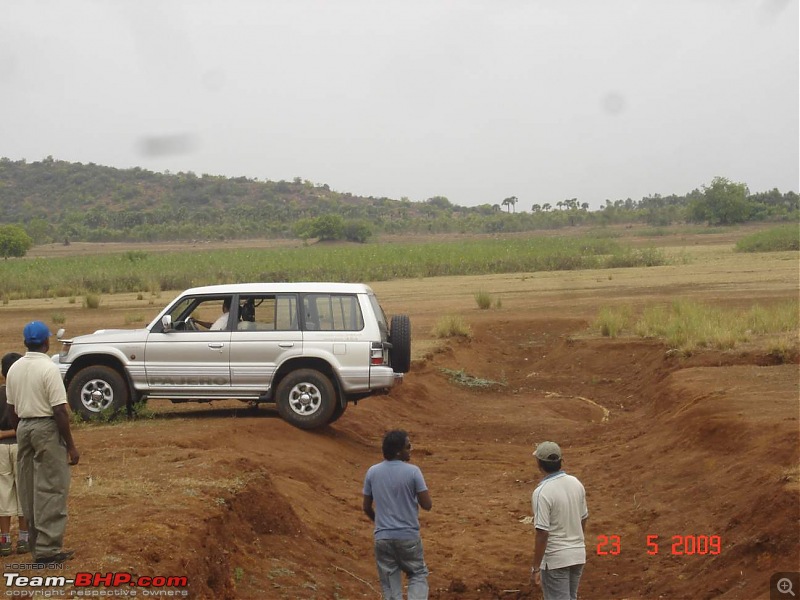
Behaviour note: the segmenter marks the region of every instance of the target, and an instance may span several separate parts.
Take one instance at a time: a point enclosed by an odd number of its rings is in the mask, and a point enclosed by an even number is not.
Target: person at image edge
[[[28,351],[8,371],[6,383],[7,401],[14,409],[11,421],[17,432],[18,454],[19,496],[23,512],[29,528],[29,545],[35,562],[41,565],[65,562],[74,552],[63,550],[63,541],[67,518],[67,499],[70,482],[69,466],[78,464],[80,456],[72,438],[67,404],[66,391],[58,368],[48,356],[50,331],[42,321],[32,321],[23,328],[24,343]]]

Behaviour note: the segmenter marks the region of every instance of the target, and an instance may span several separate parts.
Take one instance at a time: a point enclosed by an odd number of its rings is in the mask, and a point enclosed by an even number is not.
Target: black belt
[[[51,416],[40,416],[38,417],[24,417],[19,419],[22,421],[31,420],[48,419],[52,419],[55,417]]]

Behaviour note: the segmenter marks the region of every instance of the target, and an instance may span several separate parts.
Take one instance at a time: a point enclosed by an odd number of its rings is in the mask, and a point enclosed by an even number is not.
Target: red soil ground
[[[74,470],[67,542],[78,551],[64,571],[128,571],[142,575],[188,575],[191,598],[378,598],[368,521],[360,512],[361,481],[367,467],[380,459],[380,433],[395,426],[407,429],[414,443],[413,461],[422,467],[434,500],[434,510],[421,517],[432,595],[438,599],[540,598],[527,581],[534,533],[521,519],[530,514],[530,495],[537,479],[530,451],[539,440],[556,439],[565,451],[565,468],[584,481],[591,513],[587,539],[589,557],[580,595],[585,598],[767,598],[770,573],[798,567],[798,365],[780,365],[767,355],[708,353],[687,360],[668,355],[661,344],[649,341],[586,340],[570,337],[587,324],[573,319],[486,319],[476,324],[472,341],[454,342],[415,364],[405,384],[388,396],[366,399],[331,427],[308,433],[289,427],[268,408],[158,406],[155,419],[75,430],[84,458]],[[718,555],[676,555],[672,536],[719,536],[723,547]],[[455,385],[442,368],[503,382],[484,391]],[[597,547],[599,536],[621,536],[621,553],[599,557]],[[658,536],[659,554],[648,556],[648,535]]]

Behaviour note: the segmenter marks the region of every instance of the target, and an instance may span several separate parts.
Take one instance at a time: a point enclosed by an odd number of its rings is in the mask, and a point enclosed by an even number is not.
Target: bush
[[[344,225],[344,236],[346,240],[354,242],[363,243],[367,242],[369,238],[373,235],[370,225],[367,221],[359,220],[353,221],[346,221]]]
[[[785,334],[770,341],[767,348],[768,353],[785,364],[798,362],[798,354],[800,354],[800,347],[796,335],[791,335]]]
[[[735,251],[740,252],[762,252],[795,251],[800,250],[800,229],[796,223],[792,225],[785,225],[758,232],[745,237],[738,241],[735,247]]]
[[[636,334],[645,337],[663,338],[670,347],[688,354],[699,348],[711,347],[723,350],[733,348],[740,342],[749,341],[753,335],[782,336],[789,334],[795,335],[798,327],[798,304],[796,300],[775,304],[765,309],[757,305],[746,311],[720,308],[686,300],[676,300],[669,306],[657,306],[646,308],[634,327]]]
[[[84,307],[90,309],[95,309],[99,308],[101,301],[101,296],[98,294],[86,294],[84,301]]]
[[[491,295],[487,292],[481,290],[475,293],[474,296],[477,305],[480,310],[486,310],[490,308],[492,304],[492,299]]]
[[[627,325],[630,318],[630,311],[626,308],[614,309],[616,308],[602,308],[599,313],[594,325],[599,329],[601,336],[607,337],[616,338],[623,330]]]
[[[2,225],[0,228],[0,254],[3,258],[24,256],[33,244],[33,240],[26,232],[23,228],[17,225]]]
[[[455,315],[447,315],[440,318],[432,330],[432,335],[437,338],[443,338],[458,337],[471,338],[471,329],[461,316]]]

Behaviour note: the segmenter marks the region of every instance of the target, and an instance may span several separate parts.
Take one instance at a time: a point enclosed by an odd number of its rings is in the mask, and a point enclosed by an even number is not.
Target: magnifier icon
[[[793,591],[793,585],[791,580],[787,578],[782,578],[777,581],[776,587],[779,593],[784,594],[789,594],[793,597],[797,596]]]

